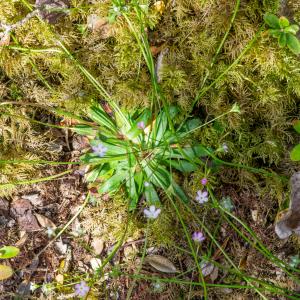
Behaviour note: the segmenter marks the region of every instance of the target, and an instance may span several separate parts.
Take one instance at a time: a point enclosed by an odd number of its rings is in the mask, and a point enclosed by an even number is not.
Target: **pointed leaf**
[[[106,181],[102,184],[98,190],[99,194],[106,193],[115,192],[113,191],[117,190],[124,180],[126,178],[127,174],[126,172],[119,172],[112,176]]]
[[[172,262],[168,259],[162,256],[158,255],[150,255],[145,258],[145,262],[149,264],[154,268],[159,271],[165,273],[176,273],[178,272],[176,268]]]
[[[267,13],[264,17],[264,22],[265,20],[266,24],[270,26],[271,28],[278,29],[280,28],[279,19],[278,17],[273,14]]]
[[[90,136],[95,136],[96,132],[96,131],[93,127],[86,125],[75,125],[77,126],[73,127],[73,130],[77,133],[81,135]]]
[[[0,280],[4,280],[10,278],[13,274],[14,273],[12,268],[8,266],[4,265],[0,265]]]
[[[189,201],[188,197],[186,195],[179,185],[174,181],[172,183],[173,190],[173,194],[176,196],[182,201],[186,203],[190,202]]]
[[[12,246],[5,246],[1,248],[0,249],[0,259],[7,259],[12,258],[18,255],[20,251],[19,248]]]
[[[155,189],[152,184],[153,183],[148,183],[150,184],[146,187],[145,188],[145,194],[146,200],[149,204],[150,205],[155,205],[160,204],[160,201],[157,193]]]
[[[180,160],[176,160],[166,161],[167,166],[168,165],[170,165],[176,169],[184,173],[189,173],[197,170],[197,165],[185,160],[179,159]]]
[[[297,55],[300,54],[300,44],[299,40],[295,36],[290,33],[285,34],[287,35],[287,40],[286,40],[288,48],[295,54]]]
[[[112,131],[117,131],[116,126],[109,116],[107,114],[101,107],[96,107],[94,106],[90,109],[89,114],[90,118],[97,123],[102,126],[104,126]]]

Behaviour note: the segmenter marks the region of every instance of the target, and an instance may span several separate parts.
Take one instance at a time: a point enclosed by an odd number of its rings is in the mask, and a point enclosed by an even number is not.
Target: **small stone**
[[[96,255],[100,255],[102,252],[104,247],[104,243],[102,239],[97,237],[95,238],[94,238],[91,244],[94,250],[94,252]]]

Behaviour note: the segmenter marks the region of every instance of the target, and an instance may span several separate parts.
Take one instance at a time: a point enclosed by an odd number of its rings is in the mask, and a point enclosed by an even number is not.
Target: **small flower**
[[[159,208],[155,209],[157,208],[153,205],[152,205],[148,208],[150,209],[144,209],[144,215],[149,219],[156,219],[160,213],[161,211],[161,209]]]
[[[47,227],[47,231],[46,231],[49,239],[50,238],[55,236],[55,230],[53,228],[49,227]]]
[[[137,127],[140,129],[144,130],[145,129],[145,125],[144,121],[141,121],[137,123]]]
[[[202,178],[201,180],[201,184],[205,186],[208,182],[207,178]]]
[[[192,239],[196,242],[200,243],[204,241],[205,240],[205,236],[204,235],[201,231],[196,231],[198,232],[194,232],[192,236]]]
[[[222,145],[222,149],[226,154],[229,150],[228,145],[225,143],[223,143]]]
[[[103,144],[99,143],[98,145],[94,146],[92,146],[92,151],[93,149],[94,154],[98,155],[100,157],[104,157],[108,149]]]
[[[208,201],[208,193],[207,191],[203,191],[199,190],[198,192],[197,190],[197,195],[195,199],[201,204],[202,204]]]
[[[87,285],[85,281],[81,281],[80,283],[75,285],[75,294],[80,297],[85,297],[88,293],[90,289],[88,285]]]
[[[240,113],[240,109],[238,104],[236,103],[235,102],[233,106],[230,111],[231,112]]]
[[[33,292],[40,287],[39,286],[39,285],[35,283],[31,282],[30,283],[30,291]]]
[[[146,181],[144,183],[144,187],[149,187],[150,185],[150,183]]]

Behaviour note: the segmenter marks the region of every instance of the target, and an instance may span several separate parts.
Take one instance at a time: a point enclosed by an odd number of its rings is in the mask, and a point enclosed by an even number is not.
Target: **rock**
[[[94,252],[96,255],[100,255],[102,252],[104,247],[104,243],[102,239],[97,237],[95,238],[94,238],[91,244],[94,250]]]

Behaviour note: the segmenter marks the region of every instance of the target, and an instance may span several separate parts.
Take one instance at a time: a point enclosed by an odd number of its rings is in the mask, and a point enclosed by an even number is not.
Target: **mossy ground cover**
[[[0,244],[18,245],[21,250],[19,257],[9,262],[16,272],[14,276],[0,285],[4,300],[17,294],[23,299],[60,299],[75,298],[74,286],[84,280],[89,288],[88,299],[229,299],[298,299],[299,269],[289,264],[299,251],[297,235],[282,241],[275,235],[274,226],[278,212],[288,207],[289,199],[288,179],[298,168],[298,164],[290,161],[289,152],[299,139],[291,125],[299,116],[300,82],[300,58],[287,48],[279,48],[277,40],[269,35],[263,18],[266,13],[284,15],[293,23],[300,22],[300,7],[292,1],[222,1],[208,0],[139,2],[71,0],[62,2],[58,19],[40,14],[32,17],[3,36],[0,43],[0,158],[0,210],[2,214]],[[95,184],[87,184],[82,175],[88,170],[79,163],[79,156],[90,150],[89,139],[70,130],[83,120],[88,121],[89,110],[92,105],[100,105],[113,120],[117,114],[115,107],[132,116],[148,107],[155,118],[164,106],[175,105],[180,111],[173,120],[177,125],[193,117],[199,118],[204,126],[185,139],[186,143],[200,143],[209,149],[214,149],[214,156],[205,157],[199,167],[191,173],[173,171],[172,177],[182,188],[190,201],[188,205],[162,189],[158,189],[161,212],[158,218],[150,222],[144,216],[145,196],[141,196],[135,210],[128,212],[128,197],[124,188],[112,195],[99,195]],[[10,0],[0,2],[0,20],[2,25],[16,24],[30,13],[40,1]],[[35,220],[37,213],[54,222],[56,226],[38,223],[35,230],[21,230],[19,209],[20,199],[32,202],[26,212]],[[152,254],[169,259],[165,272],[148,262]],[[210,193],[208,203],[196,203],[197,192],[204,188]],[[205,235],[205,241],[196,244],[191,235],[199,231]],[[102,246],[101,251],[93,246],[96,239]],[[231,110],[234,105],[239,107],[239,114]],[[36,194],[42,200],[38,203],[33,200]],[[35,283],[37,290],[29,290]],[[204,177],[209,183],[201,184]]]

